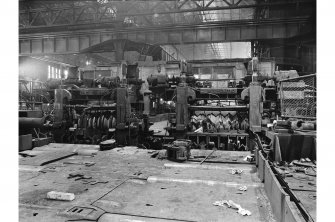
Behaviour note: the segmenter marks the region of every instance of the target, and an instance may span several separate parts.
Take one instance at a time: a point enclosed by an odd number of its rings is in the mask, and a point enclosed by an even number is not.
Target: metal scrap
[[[240,186],[238,190],[241,191],[247,191],[247,186],[241,186],[241,188]]]
[[[88,167],[91,166],[95,165],[95,162],[80,162],[72,161],[74,162],[70,161],[66,161],[68,162],[63,162],[63,164],[69,164],[80,165],[84,165]]]
[[[39,171],[39,172],[43,173],[52,172],[57,172],[57,171],[55,166],[48,166],[50,167],[46,167]]]
[[[67,177],[68,179],[75,178],[76,178],[75,181],[83,179],[92,179],[92,177],[90,176],[85,176],[84,174],[78,173],[70,173],[68,177]]]
[[[232,208],[237,210],[237,214],[238,213],[244,216],[250,216],[251,214],[251,212],[243,208],[238,204],[235,203],[231,200],[224,200],[220,201],[217,201],[213,203],[213,205],[218,206],[224,207],[222,206],[226,205],[229,207],[227,208]]]
[[[243,160],[247,162],[251,162],[255,161],[255,157],[250,155],[246,156]]]
[[[87,184],[94,185],[100,183],[107,183],[110,182],[106,180],[104,181],[92,180],[94,181],[86,180],[81,181],[84,183],[82,184]]]
[[[242,174],[243,170],[239,169],[232,169],[231,173],[234,175],[234,174],[238,174],[238,175]]]
[[[207,159],[216,151],[214,150],[206,156],[200,163],[200,166],[203,162],[207,161],[205,160]]]

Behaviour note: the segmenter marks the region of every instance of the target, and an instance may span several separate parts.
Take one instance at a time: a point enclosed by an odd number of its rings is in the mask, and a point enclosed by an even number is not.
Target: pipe
[[[261,183],[257,183],[243,184],[231,182],[221,181],[206,180],[188,179],[170,178],[151,176],[149,176],[147,180],[149,183],[164,182],[180,183],[193,184],[203,184],[211,186],[218,185],[222,185],[230,187],[243,186],[245,185],[249,187],[263,187],[263,184]]]
[[[226,170],[230,171],[234,169],[236,169],[236,167],[232,167],[213,165],[208,165],[190,164],[183,164],[169,163],[165,163],[164,166],[166,168],[178,168],[197,169],[214,170]],[[244,171],[246,171],[250,170],[250,168],[238,168]]]
[[[42,128],[44,125],[46,117],[38,118],[19,117],[19,125],[20,129],[21,127],[26,129],[29,128]]]

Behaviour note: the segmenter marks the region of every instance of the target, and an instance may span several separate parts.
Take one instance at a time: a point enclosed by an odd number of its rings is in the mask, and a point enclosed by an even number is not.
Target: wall
[[[37,79],[42,81],[46,81],[48,78],[48,67],[49,63],[48,63],[27,57],[19,57],[19,76],[24,78],[31,79]]]
[[[227,73],[218,73],[218,72],[214,70],[219,67],[225,68],[232,67],[233,69],[233,76],[228,77],[231,78],[233,78],[240,79],[246,76],[247,72],[247,71],[243,63],[241,62],[226,62],[224,63],[212,63],[196,64],[192,64],[193,70],[198,69],[198,70],[193,73],[198,74],[229,74]],[[203,73],[202,69],[203,70],[206,70],[205,67],[208,67],[209,73]]]

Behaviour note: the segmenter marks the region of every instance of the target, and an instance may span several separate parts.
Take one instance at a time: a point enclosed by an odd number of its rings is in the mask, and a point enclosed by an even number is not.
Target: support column
[[[121,41],[116,41],[114,42],[115,56],[117,62],[124,60],[124,54],[125,40],[119,40]]]
[[[250,129],[254,131],[255,132],[261,132],[261,123],[263,108],[263,90],[261,86],[256,82],[251,82],[249,88],[249,96],[250,100],[249,105],[249,121]]]

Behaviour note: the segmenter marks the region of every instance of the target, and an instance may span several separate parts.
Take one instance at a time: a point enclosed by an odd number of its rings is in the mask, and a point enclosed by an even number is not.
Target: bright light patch
[[[64,70],[64,78],[67,79],[68,77],[68,70]]]
[[[48,79],[52,78],[51,77],[51,68],[49,64],[48,66]]]

